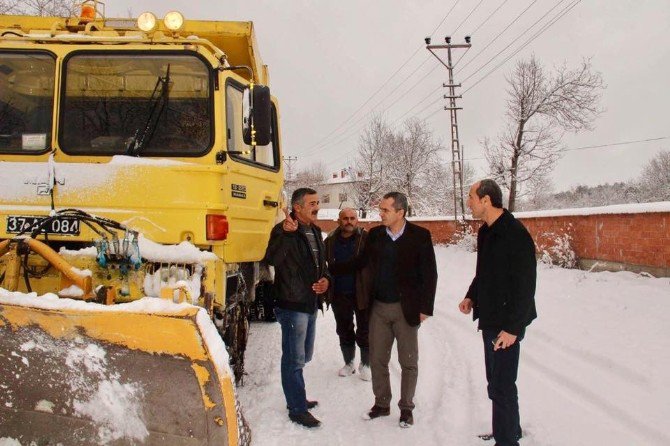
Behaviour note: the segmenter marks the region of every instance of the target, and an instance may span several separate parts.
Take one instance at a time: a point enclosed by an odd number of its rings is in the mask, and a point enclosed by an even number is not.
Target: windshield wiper
[[[149,100],[149,114],[145,125],[136,129],[133,135],[128,142],[127,147],[127,155],[139,156],[140,152],[148,145],[153,137],[158,125],[161,116],[168,102],[171,84],[170,75],[170,64],[167,65],[166,73],[164,77],[158,76],[155,87]]]

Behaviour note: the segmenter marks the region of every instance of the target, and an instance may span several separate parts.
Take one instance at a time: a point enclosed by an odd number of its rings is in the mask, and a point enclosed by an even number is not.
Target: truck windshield
[[[143,53],[125,54],[97,54],[79,53],[65,60],[64,72],[65,76],[60,125],[60,146],[66,153],[88,155],[111,155],[128,153],[144,156],[194,156],[204,154],[212,144],[213,137],[212,133],[210,71],[202,60],[193,55],[175,54],[171,53],[159,55]],[[138,130],[142,131],[150,126],[151,138],[144,138],[140,153],[136,149]],[[164,80],[168,72],[169,78],[161,88],[159,114],[156,110],[156,93],[157,79]]]
[[[49,148],[51,143],[55,66],[55,58],[43,53],[9,52],[0,52],[0,153],[37,153],[42,152]]]

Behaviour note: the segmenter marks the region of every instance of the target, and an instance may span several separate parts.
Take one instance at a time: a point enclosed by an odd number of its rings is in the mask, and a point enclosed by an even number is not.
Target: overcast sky
[[[284,156],[298,156],[297,170],[321,159],[332,172],[352,164],[361,130],[374,110],[383,114],[388,122],[398,126],[410,116],[423,117],[448,149],[449,114],[441,109],[447,72],[426,50],[423,38],[432,34],[433,44],[452,34],[454,42],[462,42],[465,35],[472,34],[472,47],[456,66],[456,82],[462,82],[459,118],[461,144],[465,147],[465,160],[470,160],[480,176],[486,173],[486,163],[482,158],[481,139],[496,136],[503,127],[507,84],[505,79],[516,61],[534,54],[548,68],[565,63],[575,67],[584,57],[590,57],[594,68],[601,73],[607,86],[601,104],[606,111],[595,121],[593,131],[565,135],[563,141],[567,150],[551,176],[557,191],[579,184],[593,185],[636,178],[645,163],[662,149],[670,150],[670,115],[666,107],[670,100],[670,40],[667,29],[670,18],[670,0],[369,0],[365,1],[287,0],[141,0],[108,0],[107,16],[127,16],[129,9],[136,16],[147,9],[160,16],[173,8],[182,12],[187,18],[215,20],[253,20],[261,53],[270,70],[272,93],[280,100]],[[503,62],[554,18],[558,20],[508,60]],[[659,140],[588,149],[582,147],[666,137]]]

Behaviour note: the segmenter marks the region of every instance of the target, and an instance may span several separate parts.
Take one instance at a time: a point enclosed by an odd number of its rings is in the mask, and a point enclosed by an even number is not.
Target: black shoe
[[[380,417],[385,416],[389,416],[390,414],[390,408],[388,407],[383,407],[376,405],[374,405],[368,412],[364,414],[364,419],[371,420]]]
[[[488,441],[494,439],[494,437],[492,433],[488,433],[486,434],[479,434],[478,437],[479,438],[485,441]],[[523,437],[522,432],[520,432],[517,437],[517,440],[519,440]]]
[[[296,414],[289,414],[290,420],[305,427],[310,428],[315,428],[320,426],[321,422],[310,414],[308,411]]]
[[[401,413],[399,421],[399,426],[403,428],[408,428],[412,426],[414,422],[413,417],[412,410],[408,409],[401,409]]]
[[[307,409],[312,409],[319,405],[318,401],[312,401],[308,400],[307,399],[306,404]],[[287,404],[286,408],[288,411],[290,409],[288,405]]]

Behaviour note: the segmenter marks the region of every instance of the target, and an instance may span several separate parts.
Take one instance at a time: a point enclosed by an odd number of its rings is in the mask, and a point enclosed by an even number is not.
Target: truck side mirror
[[[255,131],[255,139],[256,145],[263,146],[268,145],[271,141],[271,99],[269,87],[261,85],[254,85],[253,90],[245,88],[243,98],[243,140],[245,144],[251,145],[252,141],[252,124]]]

